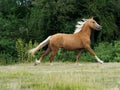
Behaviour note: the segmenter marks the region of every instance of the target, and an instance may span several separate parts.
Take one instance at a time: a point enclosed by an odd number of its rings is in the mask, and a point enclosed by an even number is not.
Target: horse
[[[91,49],[90,44],[91,29],[92,30],[96,30],[100,31],[102,28],[102,26],[97,23],[94,19],[93,17],[92,17],[88,19],[84,19],[83,22],[79,22],[77,23],[75,32],[73,34],[69,34],[59,33],[49,36],[47,39],[40,43],[37,47],[30,50],[28,52],[33,54],[38,50],[42,48],[48,44],[48,48],[46,50],[41,56],[39,60],[36,60],[35,65],[41,64],[40,63],[45,56],[51,51],[50,59],[50,63],[52,63],[52,62],[54,58],[54,57],[60,48],[63,48],[67,50],[78,50],[78,53],[76,57],[76,63],[78,63],[79,58],[82,51],[84,49],[88,50],[95,58],[100,64],[103,64],[103,61],[99,59],[95,52]]]

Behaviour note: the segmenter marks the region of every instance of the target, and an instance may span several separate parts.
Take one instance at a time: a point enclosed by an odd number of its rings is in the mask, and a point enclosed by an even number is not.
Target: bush
[[[4,65],[13,64],[16,62],[16,59],[11,56],[10,54],[6,53],[0,53],[0,65]]]
[[[54,60],[58,61],[58,60],[63,62],[66,61],[75,61],[75,52],[73,51],[69,51],[61,49],[59,49],[58,53],[56,54],[58,55],[56,55]]]
[[[100,43],[94,48],[97,55],[99,57],[105,62],[109,62],[114,61],[114,53],[112,53],[116,50],[112,47],[114,47],[112,43],[105,42],[101,42],[103,43]]]
[[[96,45],[95,46],[93,49],[99,58],[105,62],[120,62],[120,41],[116,41],[112,43],[106,42],[102,42]],[[96,61],[94,57],[88,52],[84,52],[83,55],[82,54],[80,59],[84,61],[86,60],[87,61],[94,61],[92,62]]]
[[[93,49],[99,58],[105,62],[120,62],[120,41],[116,41],[112,43],[106,42],[102,42],[98,44],[95,45]],[[76,55],[75,52],[71,51],[65,51],[60,49],[58,52],[56,58],[55,56],[55,60],[59,60],[66,61],[66,60],[71,61],[75,61],[77,53]],[[85,50],[81,53],[80,60],[80,61],[87,62],[96,62],[96,59],[86,50]]]
[[[30,62],[34,60],[35,58],[27,52],[28,50],[38,45],[38,44],[36,41],[33,45],[31,39],[27,45],[22,39],[18,39],[16,43],[16,47],[18,59],[17,62],[21,63],[22,61],[22,63],[26,62]]]
[[[25,43],[22,39],[18,39],[16,42],[17,59],[14,58],[9,54],[5,52],[4,53],[0,53],[0,58],[1,56],[0,63],[2,65],[4,65],[16,63],[22,63],[31,62],[35,61],[35,58],[39,58],[42,54],[44,51],[45,50],[40,50],[40,51],[36,53],[35,57],[34,57],[30,54],[27,53],[28,50],[37,46],[38,44],[37,42],[33,43],[32,42],[30,39],[29,43]],[[93,49],[99,58],[105,62],[120,62],[120,41],[115,41],[112,43],[106,42],[102,42],[98,44],[95,45]],[[55,55],[54,61],[60,61],[64,62],[66,61],[70,61],[72,62],[76,60],[76,58],[77,52],[75,51],[69,51],[62,49],[60,49],[57,54],[58,55]],[[86,50],[84,50],[81,54],[80,58],[80,62],[96,62],[96,59]],[[46,56],[42,62],[44,62],[49,61],[49,58],[50,54]]]
[[[114,59],[113,60],[117,62],[120,62],[120,41],[115,41],[114,44],[114,49],[115,47],[114,54]]]

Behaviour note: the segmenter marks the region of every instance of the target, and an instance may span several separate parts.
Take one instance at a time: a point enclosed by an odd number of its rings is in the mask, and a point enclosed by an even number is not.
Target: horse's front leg
[[[95,53],[91,48],[92,47],[88,46],[86,48],[96,59],[100,64],[103,64],[103,61],[99,59]]]
[[[83,49],[79,49],[76,57],[76,64],[79,65],[78,61],[80,57],[82,50]]]

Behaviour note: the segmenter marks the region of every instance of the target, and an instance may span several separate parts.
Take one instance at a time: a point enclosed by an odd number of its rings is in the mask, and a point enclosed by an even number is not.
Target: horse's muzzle
[[[100,26],[95,29],[99,31],[102,29],[102,26]]]

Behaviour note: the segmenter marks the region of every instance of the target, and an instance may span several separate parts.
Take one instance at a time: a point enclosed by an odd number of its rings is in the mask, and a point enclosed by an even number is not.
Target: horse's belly
[[[80,45],[68,44],[70,45],[64,45],[64,47],[62,48],[69,50],[74,50],[82,48]]]

